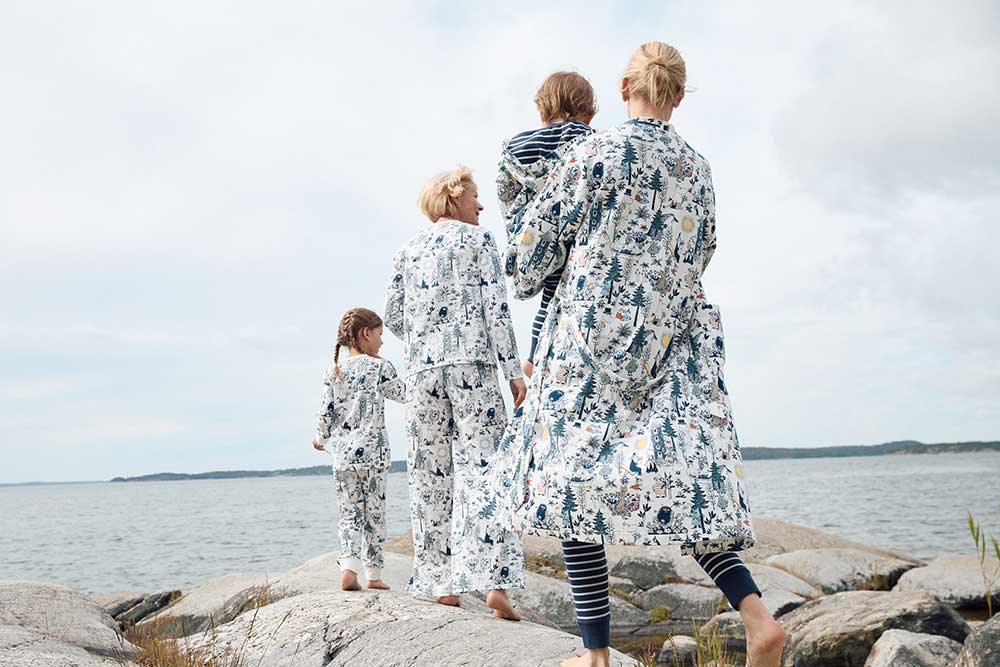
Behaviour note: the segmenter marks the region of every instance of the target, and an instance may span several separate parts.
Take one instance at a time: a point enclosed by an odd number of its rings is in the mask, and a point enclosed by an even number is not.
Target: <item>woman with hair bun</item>
[[[487,603],[499,619],[520,620],[507,597],[506,588],[523,587],[524,571],[523,548],[518,535],[507,529],[486,528],[496,503],[483,495],[489,487],[486,475],[508,419],[495,371],[499,363],[513,395],[515,409],[524,400],[525,390],[497,247],[491,234],[477,225],[481,207],[470,169],[463,167],[433,177],[421,191],[419,207],[431,222],[397,252],[385,310],[385,326],[404,341],[407,361],[407,390],[406,433],[409,441],[408,468],[414,553],[413,573],[407,589],[416,596],[435,597],[439,603],[458,606],[458,592],[487,591]]]
[[[621,79],[621,95],[630,120],[572,144],[524,212],[519,236],[511,240],[512,276],[516,298],[536,295],[551,275],[563,272],[538,344],[528,396],[501,441],[498,481],[517,530],[561,539],[578,620],[587,654],[566,660],[565,666],[600,666],[609,664],[610,612],[605,544],[676,545],[696,559],[741,614],[747,633],[748,664],[754,667],[778,667],[785,635],[761,601],[759,591],[737,552],[754,544],[746,482],[728,394],[723,378],[724,348],[719,309],[706,300],[700,281],[716,246],[715,202],[709,163],[680,136],[669,120],[685,94],[686,64],[676,49],[661,42],[648,42],[634,52]]]

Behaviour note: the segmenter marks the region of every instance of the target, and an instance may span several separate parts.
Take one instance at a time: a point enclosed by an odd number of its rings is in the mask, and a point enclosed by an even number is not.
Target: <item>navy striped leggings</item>
[[[604,545],[565,540],[562,545],[567,574],[571,588],[578,623],[585,647],[589,649],[603,648],[610,646],[610,610],[608,570]],[[761,595],[749,571],[738,554],[733,551],[696,556],[696,560],[721,590],[734,609],[738,609],[740,601],[749,594]]]

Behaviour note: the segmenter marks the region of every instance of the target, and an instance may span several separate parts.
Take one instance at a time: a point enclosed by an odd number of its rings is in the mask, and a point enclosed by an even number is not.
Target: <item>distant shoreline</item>
[[[1000,451],[1000,441],[980,441],[928,444],[917,441],[899,441],[875,445],[859,446],[840,446],[804,448],[748,447],[742,450],[743,458],[748,461],[759,460],[833,458],[904,455],[962,453],[984,451]],[[111,482],[176,481],[199,480],[314,476],[331,474],[330,464],[310,467],[273,470],[247,470],[213,471],[201,473],[175,473],[167,472],[131,477],[114,477]],[[104,483],[100,480],[90,481],[0,483],[0,487],[15,487],[69,484]],[[392,461],[389,472],[405,472],[406,461]]]

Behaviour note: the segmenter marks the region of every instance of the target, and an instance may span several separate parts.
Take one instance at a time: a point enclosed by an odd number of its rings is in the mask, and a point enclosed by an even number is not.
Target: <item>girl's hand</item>
[[[313,448],[319,451],[325,451],[325,447],[323,444],[319,443],[318,439],[314,437],[312,444]]]
[[[522,364],[522,369],[524,374],[527,378],[531,379],[533,372],[533,364],[529,361],[524,361]]]

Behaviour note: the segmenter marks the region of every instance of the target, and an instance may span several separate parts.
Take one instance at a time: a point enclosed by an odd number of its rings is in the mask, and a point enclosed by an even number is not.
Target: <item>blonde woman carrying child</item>
[[[374,312],[365,308],[354,308],[345,313],[340,323],[332,368],[325,376],[322,402],[317,415],[317,434],[313,441],[313,448],[332,453],[339,520],[339,538],[341,549],[342,589],[361,590],[358,575],[363,566],[368,588],[389,589],[380,579],[383,560],[382,546],[385,538],[385,488],[390,459],[384,419],[384,399],[404,402],[404,386],[391,362],[377,356],[382,345],[382,319]],[[341,347],[348,348],[347,358],[340,360]]]

